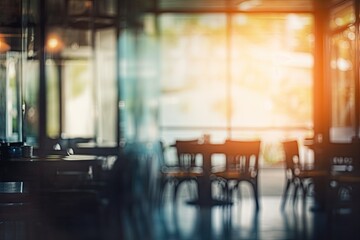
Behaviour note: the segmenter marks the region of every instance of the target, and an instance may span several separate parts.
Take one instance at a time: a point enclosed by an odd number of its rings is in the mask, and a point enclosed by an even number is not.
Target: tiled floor
[[[245,239],[249,240],[254,239],[274,240],[287,239],[323,239],[324,223],[325,215],[321,213],[315,213],[308,210],[303,211],[300,203],[296,209],[289,205],[283,213],[280,209],[280,196],[266,196],[261,198],[261,210],[256,213],[252,199],[247,197],[235,200],[232,206],[223,207],[225,206],[202,207],[191,205],[186,203],[186,198],[180,198],[175,206],[170,202],[166,202],[153,217],[152,223],[150,227],[154,239],[205,239]],[[134,234],[130,226],[126,234],[130,240]]]
[[[64,226],[50,225],[44,220],[40,225],[32,222],[32,226],[37,229],[30,229],[22,223],[14,223],[0,222],[0,240],[21,240],[28,239],[45,240],[52,239],[67,240],[71,239],[82,240],[136,240],[140,239],[153,240],[221,240],[225,239],[240,240],[281,240],[334,239],[360,239],[357,229],[360,229],[360,224],[358,219],[351,218],[346,215],[339,215],[328,221],[326,212],[310,211],[313,204],[311,197],[307,198],[305,207],[300,201],[295,208],[290,201],[283,212],[280,207],[283,179],[283,170],[263,170],[261,177],[261,210],[256,212],[250,190],[245,183],[242,187],[241,199],[235,194],[233,205],[227,206],[200,207],[196,205],[191,205],[186,202],[191,198],[185,186],[181,188],[178,203],[174,204],[166,193],[165,200],[160,206],[156,207],[145,201],[116,204],[112,207],[106,208],[101,219],[94,219],[102,224],[99,228],[87,214],[83,216],[76,216],[61,221]],[[216,185],[214,189],[216,195]]]
[[[183,188],[175,206],[168,197],[160,208],[152,212],[150,219],[138,217],[138,221],[128,223],[124,229],[124,239],[143,239],[200,240],[219,239],[250,240],[254,239],[263,240],[287,240],[298,239],[302,240],[311,239],[360,239],[356,231],[360,225],[357,219],[350,218],[346,215],[335,217],[332,222],[329,222],[325,211],[312,211],[314,204],[312,198],[308,197],[305,205],[299,201],[295,208],[289,201],[285,210],[281,211],[280,207],[283,182],[283,170],[275,170],[263,171],[261,179],[261,209],[257,213],[255,210],[255,205],[251,197],[250,190],[245,183],[242,187],[242,194],[240,199],[235,194],[233,206],[225,206],[201,207],[192,205],[187,203],[190,197],[185,186]]]
[[[236,200],[232,207],[222,207],[202,208],[182,203],[178,204],[176,209],[172,209],[170,205],[166,205],[163,210],[163,214],[159,217],[162,228],[168,231],[159,231],[161,239],[264,239],[268,240],[272,239],[276,240],[281,239],[312,239],[316,235],[314,227],[315,215],[308,211],[303,212],[298,210],[288,209],[283,213],[279,210],[280,202],[280,198],[276,197],[264,197],[261,202],[263,206],[259,212],[254,211],[254,205],[251,199]]]

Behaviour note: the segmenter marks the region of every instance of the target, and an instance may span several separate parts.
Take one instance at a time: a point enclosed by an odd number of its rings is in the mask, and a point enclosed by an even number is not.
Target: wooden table
[[[100,157],[87,155],[74,155],[70,156],[48,155],[50,156],[26,158],[20,158],[4,159],[0,160],[0,182],[27,182],[39,186],[47,183],[60,171],[90,171],[93,179],[95,180],[99,178],[105,159]]]

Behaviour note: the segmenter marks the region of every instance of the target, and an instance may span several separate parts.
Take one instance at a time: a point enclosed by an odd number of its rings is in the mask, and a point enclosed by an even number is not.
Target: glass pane
[[[22,104],[21,91],[21,84],[22,79],[21,70],[21,53],[15,52],[11,52],[10,48],[5,52],[0,52],[0,118],[1,122],[0,129],[0,142],[22,142],[22,112],[21,108]]]
[[[330,27],[332,30],[352,24],[355,22],[355,13],[352,0],[347,2],[347,3],[342,5],[342,6],[335,8],[334,9],[330,14]]]
[[[287,127],[312,128],[312,89],[313,85],[312,72],[313,67],[312,42],[313,38],[312,19],[311,15],[277,14],[260,14],[258,15],[236,15],[233,19],[231,54],[231,87],[232,105],[231,118],[233,127],[279,127],[283,128]]]
[[[39,48],[36,44],[39,42],[35,35],[36,29],[34,28],[39,22],[39,15],[38,6],[39,2],[30,0],[23,7],[23,13],[27,20],[24,30],[27,34],[25,43],[27,47],[27,54],[23,65],[23,69],[26,74],[23,74],[24,81],[23,84],[23,92],[25,108],[24,123],[24,140],[28,145],[37,146],[38,142],[39,126],[39,78],[40,80],[39,71],[39,60],[37,56]]]
[[[226,19],[225,15],[210,14],[198,15],[175,15],[165,14],[160,17],[161,55],[162,70],[161,75],[161,103],[160,124],[163,126],[192,126],[203,127],[226,126],[226,121],[227,110],[226,103],[226,86],[227,82],[226,71]]]
[[[267,165],[277,163],[283,159],[280,150],[275,153],[265,149],[278,148],[280,140],[286,138],[303,138],[312,136],[313,66],[313,19],[311,14],[237,14],[230,17],[219,14],[165,14],[160,17],[160,32],[162,55],[161,109],[160,118],[162,130],[162,140],[167,143],[186,136],[197,137],[209,134],[212,141],[223,142],[226,138],[243,139],[262,139],[264,149],[262,162]]]
[[[51,59],[46,60],[46,76],[47,98],[47,133],[49,137],[56,138],[60,136],[60,124],[59,120],[60,114],[60,102],[59,87],[60,87],[59,83],[60,79],[59,80],[60,75],[59,71],[61,71],[61,66],[58,62]]]
[[[47,98],[47,135],[52,138],[94,137],[94,99],[96,96],[94,92],[94,81],[96,74],[93,63],[94,55],[91,46],[91,31],[86,29],[79,29],[55,27],[48,29],[45,48],[47,57],[46,66]]]
[[[24,90],[25,112],[25,135],[27,144],[36,146],[37,145],[39,125],[39,111],[38,104],[39,80],[38,82],[39,76],[39,62],[34,60],[32,61],[28,60],[25,64],[25,68],[27,72],[32,74],[25,74],[24,79]]]
[[[22,17],[23,6],[25,8],[26,4],[19,0],[9,1],[11,0],[5,0],[0,2],[0,143],[23,142],[23,97],[22,93],[23,81],[23,65],[27,54],[26,41],[26,29],[28,22],[28,18]]]
[[[116,63],[116,33],[114,29],[106,29],[98,32],[98,36],[96,66],[98,66],[97,71],[97,77],[96,88],[98,92],[98,101],[97,105],[98,111],[98,116],[97,137],[99,142],[116,143],[116,126],[118,110],[117,100]]]
[[[116,72],[115,67],[116,57],[115,28],[105,28],[100,30],[96,30],[68,28],[50,28],[47,35],[46,50],[47,54],[48,112],[48,135],[51,137],[59,137],[74,138],[78,137],[89,138],[97,138],[98,142],[112,142],[116,141],[117,97]]]
[[[355,135],[354,131],[355,117],[355,77],[354,72],[355,48],[355,27],[350,27],[350,28],[342,32],[331,37],[331,63],[330,61],[331,72],[330,76],[331,80],[331,109],[332,111],[331,118],[330,140],[335,142],[340,141],[351,141],[351,138]]]
[[[117,1],[113,0],[95,1],[81,0],[55,1],[49,0],[46,3],[46,34],[45,38],[47,98],[47,136],[53,138],[92,138],[99,144],[108,143],[113,144],[117,139],[118,92],[116,63],[118,55],[116,42],[117,36]]]
[[[94,88],[92,66],[91,62],[78,60],[73,60],[71,61],[66,61],[63,67],[64,75],[63,82],[64,80],[64,94],[63,98],[64,108],[64,127],[63,132],[66,137],[93,137],[95,128],[94,127]]]
[[[159,99],[159,45],[158,37],[156,32],[154,15],[147,15],[143,18],[144,22],[142,30],[133,31],[129,29],[122,31],[119,41],[119,50],[121,54],[120,63],[120,71],[121,85],[120,92],[121,100],[119,106],[121,111],[120,118],[121,136],[128,141],[149,141],[158,139]]]
[[[135,114],[138,105],[136,101],[135,90],[136,85],[135,78],[136,75],[135,70],[136,61],[135,60],[135,48],[136,50],[135,42],[136,44],[135,38],[131,32],[127,30],[122,31],[119,37],[119,50],[122,54],[119,56],[120,68],[119,72],[121,81],[121,87],[119,90],[119,96],[121,97],[119,105],[120,109],[120,117],[119,122],[120,128],[120,132],[123,139],[121,140],[133,140],[136,136],[136,123],[137,118]]]

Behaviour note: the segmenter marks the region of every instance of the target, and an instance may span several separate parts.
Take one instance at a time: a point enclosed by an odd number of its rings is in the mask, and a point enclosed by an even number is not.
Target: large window
[[[333,142],[350,142],[355,135],[355,108],[355,59],[356,55],[355,42],[355,12],[351,1],[335,9],[331,12],[330,31],[330,72],[329,77],[331,81],[331,117],[330,140]]]
[[[29,31],[29,53],[25,69],[30,73],[25,75],[24,92],[26,105],[25,118],[25,130],[27,143],[35,146],[41,143],[40,139],[46,139],[43,144],[47,144],[47,139],[78,138],[93,139],[98,143],[103,143],[116,145],[118,124],[118,80],[116,64],[117,60],[117,18],[110,8],[101,8],[108,4],[115,4],[115,1],[107,1],[105,5],[99,2],[98,8],[93,10],[83,1],[56,2],[52,1],[46,1],[46,20],[44,29],[38,29],[44,35],[43,44],[41,40],[40,33],[36,35]],[[40,102],[38,96],[46,96]],[[45,119],[46,125],[39,123]],[[40,61],[42,59],[41,53],[44,57],[44,62]],[[41,42],[44,46],[38,46]],[[39,146],[44,148],[50,146]]]
[[[222,127],[226,126],[227,107],[227,91],[226,32],[226,19],[225,15],[180,15],[166,14],[161,16],[160,20],[161,54],[161,63],[162,67],[161,78],[161,111],[160,124],[164,127]]]
[[[116,53],[112,50],[115,49],[115,31],[100,31],[93,34],[97,41],[91,44],[95,46],[88,46],[88,42],[76,37],[68,38],[68,31],[64,30],[56,35],[50,29],[47,39],[47,44],[49,44],[57,38],[64,46],[56,52],[49,47],[46,64],[47,90],[47,133],[50,138],[58,138],[62,137],[71,138],[79,137],[86,138],[93,138],[97,137],[99,141],[114,142],[116,137],[115,127],[116,121],[116,83],[114,61]],[[87,31],[84,35],[91,35]],[[79,35],[82,36],[79,32],[75,32]]]
[[[232,127],[243,127],[312,127],[312,110],[311,106],[312,98],[312,66],[313,62],[311,45],[312,39],[312,20],[306,15],[287,14],[283,15],[268,14],[248,15],[235,15],[232,22],[231,61],[231,83]]]
[[[281,139],[288,138],[304,138],[312,135],[313,121],[312,113],[313,61],[313,20],[311,15],[304,14],[163,14],[159,18],[159,33],[161,41],[161,106],[160,123],[162,140],[169,144],[178,138],[186,138],[199,137],[203,134],[210,134],[213,141],[222,141],[226,138],[259,138],[263,140],[263,149],[275,149]],[[264,162],[273,163],[281,159],[280,148],[278,153],[263,153]],[[270,145],[275,147],[266,148]]]

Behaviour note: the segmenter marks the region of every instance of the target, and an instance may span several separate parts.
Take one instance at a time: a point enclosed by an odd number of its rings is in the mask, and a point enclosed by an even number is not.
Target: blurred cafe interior
[[[121,239],[240,239],[359,239],[360,195],[360,2],[355,0],[47,0],[0,0],[0,240],[45,239],[110,240]]]

